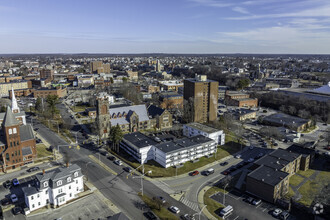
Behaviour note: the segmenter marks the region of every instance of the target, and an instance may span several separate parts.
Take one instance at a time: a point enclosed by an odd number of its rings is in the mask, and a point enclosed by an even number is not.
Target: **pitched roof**
[[[12,112],[11,108],[8,105],[6,113],[4,120],[4,125],[5,127],[17,125],[19,124],[18,120],[17,120]]]
[[[109,113],[111,117],[115,114],[117,117],[118,113],[121,113],[123,116],[123,112],[127,114],[126,118],[125,116],[110,119],[112,127],[118,124],[120,125],[129,123],[129,116],[134,112],[138,115],[140,123],[141,122],[146,121],[150,120],[149,119],[146,107],[143,103],[142,105],[138,105],[122,107],[118,108],[111,108],[110,106]]]
[[[23,141],[30,140],[35,138],[34,135],[33,130],[31,126],[32,125],[27,124],[29,125],[22,125],[19,127],[20,131],[20,135],[21,141]]]
[[[165,110],[165,109],[160,108],[154,105],[150,105],[148,108],[148,112],[150,116],[154,117],[158,115],[159,116],[161,116]]]
[[[22,150],[22,154],[23,156],[30,155],[32,154],[32,150],[31,150],[30,146],[26,146],[28,147],[23,147]]]

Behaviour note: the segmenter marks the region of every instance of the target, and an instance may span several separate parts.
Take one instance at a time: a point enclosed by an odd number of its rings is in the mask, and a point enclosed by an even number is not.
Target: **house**
[[[31,186],[23,187],[22,190],[24,194],[25,203],[28,208],[29,212],[30,212],[49,205],[54,208],[58,207],[77,197],[79,193],[84,191],[83,175],[79,166],[75,164],[69,165],[71,166],[62,167],[49,171],[41,173],[36,175],[35,182],[35,186]]]
[[[184,124],[183,127],[183,135],[187,137],[193,137],[198,135],[202,135],[209,138],[213,139],[216,143],[220,145],[224,145],[225,143],[225,133],[221,130],[216,129],[196,122],[192,122],[194,123]]]

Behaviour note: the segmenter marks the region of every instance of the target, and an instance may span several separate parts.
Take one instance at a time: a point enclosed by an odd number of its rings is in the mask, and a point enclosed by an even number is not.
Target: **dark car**
[[[20,207],[14,207],[12,210],[12,212],[14,215],[23,214],[23,209]]]
[[[8,180],[4,182],[3,185],[5,188],[10,188],[12,186],[12,182],[9,180]]]
[[[27,172],[31,172],[36,171],[40,169],[39,167],[32,167],[28,169]]]
[[[243,200],[246,202],[252,204],[252,203],[254,199],[255,198],[249,197],[248,197]]]
[[[230,173],[230,171],[228,170],[226,170],[221,173],[224,175],[229,175]]]
[[[42,143],[41,139],[36,139],[36,143]]]
[[[12,180],[13,186],[18,186],[20,184],[17,178],[15,178]]]
[[[152,220],[157,220],[158,218],[157,217],[153,212],[149,211],[150,212],[145,212],[144,214],[147,219]]]
[[[1,200],[1,204],[2,206],[6,206],[10,204],[11,202],[11,200],[7,198],[5,198]]]
[[[129,167],[124,167],[123,170],[130,173],[131,171],[132,173],[132,169]]]
[[[222,166],[224,166],[228,164],[228,162],[223,162],[219,164]]]
[[[107,158],[112,161],[116,159],[114,156],[108,156]]]

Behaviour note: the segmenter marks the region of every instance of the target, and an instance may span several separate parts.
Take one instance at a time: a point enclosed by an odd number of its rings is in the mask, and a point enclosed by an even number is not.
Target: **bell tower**
[[[100,95],[97,99],[97,117],[96,119],[98,132],[100,139],[103,139],[108,138],[110,130],[110,123],[109,104],[109,98],[106,96],[102,96]]]

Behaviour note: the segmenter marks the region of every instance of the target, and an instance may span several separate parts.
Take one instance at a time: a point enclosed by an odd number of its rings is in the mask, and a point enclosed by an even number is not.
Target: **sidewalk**
[[[200,191],[198,195],[198,204],[201,206],[198,208],[202,209],[203,207],[202,208],[201,204],[204,204],[204,196],[205,192],[211,188],[210,186],[207,186],[200,190]],[[217,220],[217,218],[216,218],[208,211],[207,207],[203,209],[203,213],[208,219],[213,220]]]

